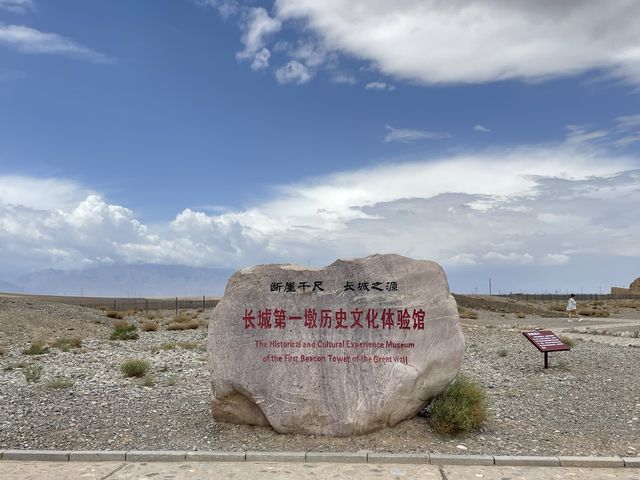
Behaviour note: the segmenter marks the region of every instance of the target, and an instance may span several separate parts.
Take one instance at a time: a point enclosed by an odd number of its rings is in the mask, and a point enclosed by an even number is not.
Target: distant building
[[[623,295],[636,294],[640,295],[640,277],[632,282],[629,287],[630,288],[611,287],[611,295]]]

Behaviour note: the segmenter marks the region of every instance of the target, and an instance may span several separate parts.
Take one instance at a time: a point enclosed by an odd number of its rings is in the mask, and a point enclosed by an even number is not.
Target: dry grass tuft
[[[160,328],[158,322],[152,321],[144,321],[142,325],[141,330],[147,332],[152,331],[156,331]]]
[[[152,387],[156,382],[155,378],[152,374],[148,373],[144,375],[142,383],[144,387]]]
[[[66,377],[57,377],[47,382],[47,387],[53,389],[64,389],[69,388],[73,385],[73,381],[70,379]]]
[[[190,314],[185,312],[182,312],[173,316],[172,323],[186,323],[190,322],[193,318],[194,317]]]
[[[465,308],[458,307],[459,315],[461,319],[478,319],[478,313],[474,311],[463,309]]]
[[[124,317],[123,313],[111,310],[106,312],[106,316],[110,318],[119,319],[123,319]]]
[[[32,343],[29,347],[22,350],[22,354],[27,355],[40,355],[49,353],[49,348],[43,341],[37,341]]]
[[[82,344],[82,339],[79,337],[64,337],[55,340],[52,344],[53,347],[58,349],[64,352],[67,352],[74,348],[81,348]]]
[[[24,375],[27,382],[35,383],[40,379],[43,368],[41,365],[34,364],[28,365],[23,368],[22,371]]]
[[[190,319],[186,322],[173,322],[168,325],[166,330],[180,330],[195,329],[199,328],[200,324],[201,323],[197,320]]]

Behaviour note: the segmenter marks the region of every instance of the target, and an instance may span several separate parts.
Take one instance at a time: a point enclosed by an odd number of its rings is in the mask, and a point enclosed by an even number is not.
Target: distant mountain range
[[[28,274],[8,282],[0,281],[0,291],[8,292],[55,295],[125,297],[199,296],[203,295],[221,296],[228,280],[234,271],[229,269],[200,268],[183,266],[142,264],[136,265],[98,267],[80,270],[61,270],[49,269]]]
[[[20,288],[13,284],[5,281],[0,281],[0,292],[18,293],[20,292]]]

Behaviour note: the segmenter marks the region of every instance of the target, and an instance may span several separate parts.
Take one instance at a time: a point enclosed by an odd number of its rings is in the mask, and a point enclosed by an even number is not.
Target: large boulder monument
[[[450,292],[444,271],[437,263],[412,259],[397,255],[374,255],[363,259],[339,260],[322,269],[293,265],[260,265],[238,271],[229,280],[222,299],[213,312],[208,331],[208,354],[212,391],[211,410],[216,421],[268,426],[281,433],[300,433],[345,436],[365,434],[415,416],[434,396],[443,391],[459,372],[463,355],[464,343],[456,303]]]

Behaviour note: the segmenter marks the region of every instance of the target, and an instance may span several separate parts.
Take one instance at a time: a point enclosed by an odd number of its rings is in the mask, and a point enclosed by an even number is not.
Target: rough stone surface
[[[209,324],[208,346],[212,391],[212,413],[217,421],[269,426],[281,433],[302,433],[344,436],[364,434],[397,423],[418,413],[431,398],[443,390],[459,371],[464,349],[464,342],[455,300],[451,294],[442,268],[434,262],[414,260],[396,255],[375,255],[364,259],[340,260],[323,269],[292,265],[265,265],[243,269],[232,276]],[[405,310],[413,317],[414,312],[424,311],[424,329],[414,328],[414,319],[410,320],[408,329],[399,328],[397,315]],[[304,320],[305,309],[315,309],[317,313],[317,328],[308,328]],[[258,312],[271,309],[271,328],[259,328]],[[393,313],[393,328],[383,329],[381,319],[385,308]],[[286,311],[286,327],[275,328],[275,309]],[[284,289],[288,281],[296,287],[296,292],[271,291],[271,283],[281,283]],[[322,309],[332,311],[330,328],[320,326]],[[376,328],[369,328],[366,316],[369,308],[377,312]],[[255,328],[246,328],[245,316],[255,316]],[[346,341],[368,343],[356,348],[339,344]],[[363,312],[358,326],[352,314],[357,308]],[[344,328],[338,328],[339,311],[345,312]],[[286,347],[271,345],[271,341],[294,342]],[[311,291],[315,282],[322,282],[323,291]],[[368,290],[358,289],[358,283],[367,283]],[[352,282],[354,290],[345,290],[346,282]],[[383,291],[372,290],[375,281]],[[303,292],[299,286],[304,282],[309,285]],[[390,346],[387,341],[406,344]],[[344,357],[349,361],[336,361],[337,357]],[[393,282],[397,283],[397,291],[393,291]]]

